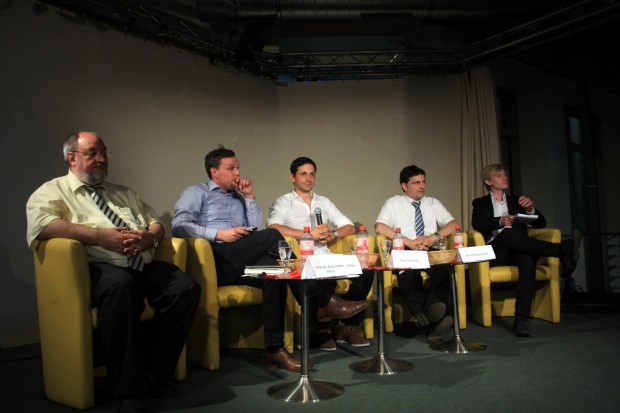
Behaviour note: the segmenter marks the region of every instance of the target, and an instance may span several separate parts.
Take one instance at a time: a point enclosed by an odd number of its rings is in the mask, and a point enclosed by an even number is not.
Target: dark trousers
[[[530,313],[534,289],[537,261],[539,256],[559,256],[559,244],[539,240],[529,237],[526,232],[518,229],[506,228],[497,235],[490,244],[495,252],[496,258],[490,262],[490,266],[496,266],[513,265],[518,267],[519,273],[517,284],[515,311],[515,317],[528,317]]]
[[[449,281],[450,267],[447,265],[439,265],[423,270],[412,269],[400,272],[397,276],[399,287],[404,294],[407,305],[414,316],[416,316],[423,312],[429,305],[438,302],[442,302],[448,306],[450,295],[450,285]],[[429,277],[430,284],[428,289],[423,289],[423,280],[421,272],[425,271]]]
[[[286,305],[287,289],[288,282],[279,280],[243,277],[245,266],[256,265],[277,265],[278,254],[278,241],[284,239],[276,229],[267,229],[252,233],[248,236],[231,243],[212,243],[217,271],[219,286],[234,285],[249,285],[263,289],[262,315],[265,331],[265,348],[282,347],[284,343],[284,314]]]
[[[143,272],[104,263],[90,263],[91,287],[91,297],[93,306],[97,307],[98,325],[103,340],[108,378],[112,393],[117,397],[143,394],[146,387],[145,378],[148,373],[161,378],[171,378],[188,335],[200,295],[200,287],[197,282],[173,265],[165,262],[153,262],[145,265]],[[140,317],[145,308],[145,298],[156,311],[153,319],[147,322],[140,322]]]

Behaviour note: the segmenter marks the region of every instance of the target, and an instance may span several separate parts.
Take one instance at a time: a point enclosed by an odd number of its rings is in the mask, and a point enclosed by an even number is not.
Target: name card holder
[[[425,269],[430,268],[430,265],[427,251],[397,250],[392,250],[388,267],[403,269]]]
[[[362,272],[359,261],[355,255],[331,254],[327,255],[314,255],[308,257],[304,266],[301,276],[302,279],[314,279],[340,277],[346,277],[350,278],[359,276]]]
[[[458,249],[458,253],[462,262],[465,263],[472,263],[492,260],[496,258],[492,246],[488,245],[483,246],[467,247],[462,247]]]

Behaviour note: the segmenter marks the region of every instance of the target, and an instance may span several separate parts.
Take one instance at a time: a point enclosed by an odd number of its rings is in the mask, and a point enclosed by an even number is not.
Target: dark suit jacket
[[[474,199],[472,203],[473,208],[471,224],[473,228],[481,233],[486,241],[492,236],[492,231],[503,227],[499,224],[501,217],[494,217],[493,205],[490,196],[487,194],[486,196]],[[515,215],[518,213],[526,214],[525,209],[519,205],[517,196],[506,196],[508,207],[508,211],[510,215]],[[539,209],[534,212],[538,215],[538,219],[529,223],[533,228],[542,228],[546,226],[546,221]],[[512,228],[526,232],[528,227],[524,224],[514,224]]]

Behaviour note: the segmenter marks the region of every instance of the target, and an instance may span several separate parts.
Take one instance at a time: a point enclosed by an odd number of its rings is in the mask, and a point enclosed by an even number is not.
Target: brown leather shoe
[[[316,315],[319,322],[327,322],[334,318],[342,319],[347,318],[359,313],[367,307],[369,303],[367,300],[351,301],[344,300],[339,297],[332,295],[327,305],[318,309]]]
[[[264,358],[265,365],[268,367],[276,367],[284,369],[291,371],[297,372],[301,371],[301,362],[294,357],[284,348],[279,348],[277,352],[273,353],[266,352]]]
[[[360,336],[353,330],[353,326],[347,325],[340,325],[337,332],[336,339],[337,343],[342,344],[348,344],[355,347],[362,347],[369,346],[370,342],[365,338]]]

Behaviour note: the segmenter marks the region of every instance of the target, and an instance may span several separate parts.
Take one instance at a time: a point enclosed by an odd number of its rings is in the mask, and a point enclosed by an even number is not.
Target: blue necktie
[[[420,208],[420,202],[418,201],[413,201],[412,203],[415,209],[415,225],[416,237],[419,237],[424,235],[424,224],[421,211]]]
[[[87,191],[90,193],[91,197],[96,204],[103,213],[108,217],[115,227],[124,227],[129,230],[130,228],[112,209],[108,207],[108,206],[101,196],[98,193],[98,187],[86,186]],[[128,257],[128,261],[131,268],[132,268],[141,272],[144,266],[144,262],[140,253],[134,256]]]

